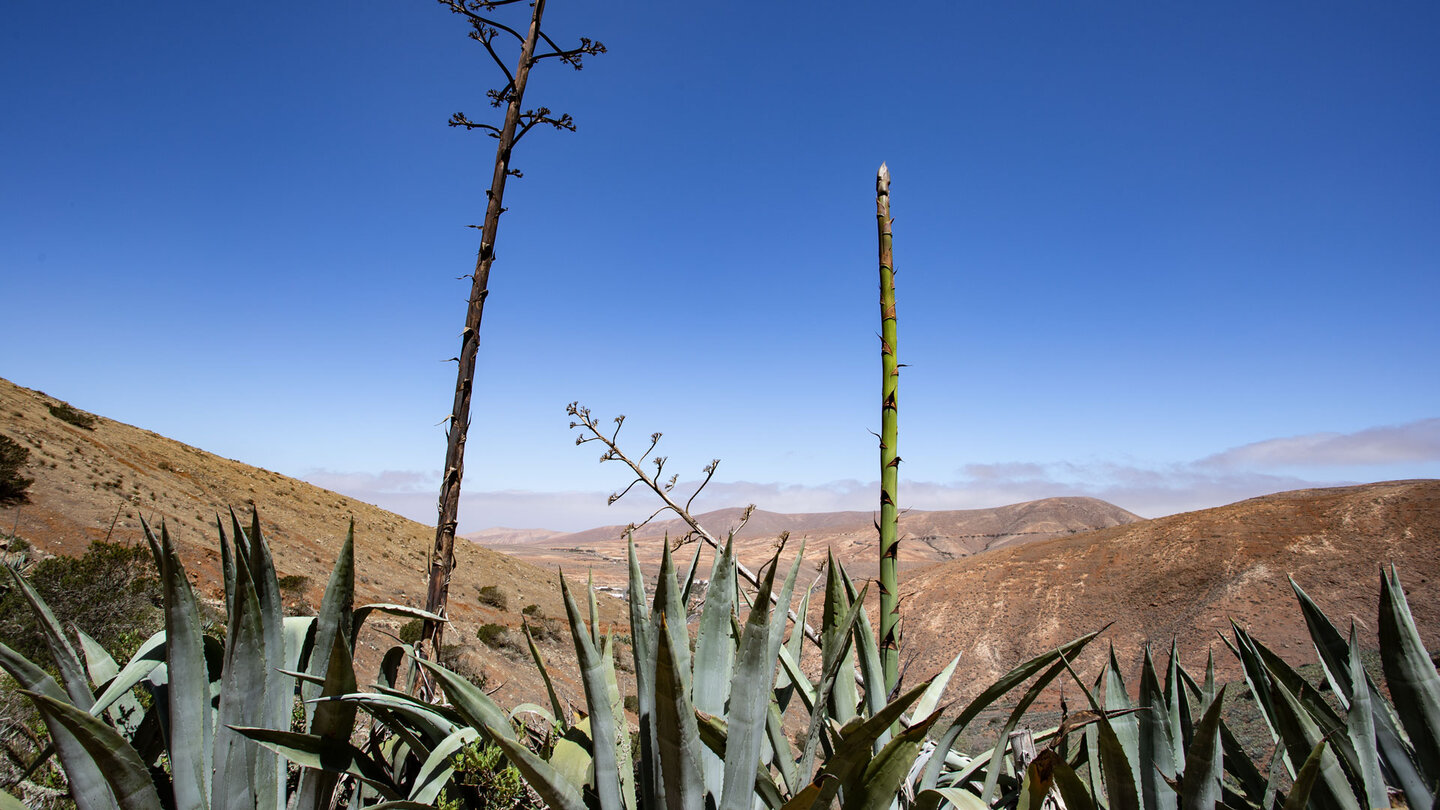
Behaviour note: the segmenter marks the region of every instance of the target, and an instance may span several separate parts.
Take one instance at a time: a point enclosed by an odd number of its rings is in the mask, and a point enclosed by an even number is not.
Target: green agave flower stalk
[[[899,457],[897,453],[897,399],[899,368],[896,352],[897,330],[889,189],[890,177],[887,166],[883,162],[877,174],[876,190],[877,224],[879,240],[880,305],[881,313],[882,397],[880,447],[881,482],[879,532],[880,643],[886,695],[892,694],[898,681],[899,661],[898,638],[899,606],[898,575],[898,523],[897,498]]]

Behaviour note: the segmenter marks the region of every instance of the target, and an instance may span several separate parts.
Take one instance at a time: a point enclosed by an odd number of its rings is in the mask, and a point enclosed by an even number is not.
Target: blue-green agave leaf
[[[117,701],[129,695],[134,686],[144,680],[158,667],[164,664],[166,653],[166,632],[162,630],[153,635],[143,643],[132,658],[108,684],[97,698],[95,704],[91,709],[92,713],[106,709]]]
[[[1397,573],[1392,565],[1388,575],[1382,574],[1379,625],[1379,639],[1383,669],[1401,724],[1408,735],[1426,783],[1432,786],[1440,783],[1440,674],[1422,642]]]
[[[649,609],[645,599],[645,588],[632,533],[627,535],[627,549],[629,577],[627,598],[632,640],[632,653],[636,685],[640,754],[638,801],[644,808],[657,808],[660,804],[656,759],[654,671],[655,667],[655,630],[650,621]]]
[[[937,712],[892,738],[863,768],[863,773],[857,785],[846,787],[843,810],[887,810],[896,799],[898,791],[923,743],[929,730],[940,718]],[[912,690],[916,699],[919,695],[916,690]],[[895,712],[897,720],[901,712]]]
[[[238,549],[243,547],[243,553],[237,553],[234,608],[229,618],[219,709],[213,752],[211,810],[250,809],[259,801],[269,802],[275,785],[274,757],[258,750],[232,729],[239,727],[265,727],[269,714],[265,695],[267,660],[263,626],[264,616],[254,585],[248,560],[249,544],[232,513],[232,524]]]
[[[1039,655],[1019,665],[984,690],[971,701],[950,724],[937,742],[936,753],[928,760],[919,788],[928,789],[936,787],[945,761],[945,754],[949,752],[960,735],[972,720],[1008,692],[1062,657],[1072,658],[1098,635],[1099,631],[1079,637],[1056,650]]]
[[[1184,790],[1180,797],[1180,810],[1214,810],[1222,798],[1223,750],[1220,734],[1220,727],[1224,693],[1223,687],[1215,700],[1211,702],[1195,729],[1194,739],[1187,753],[1183,768]]]
[[[868,714],[873,714],[881,709],[889,699],[885,683],[881,658],[875,635],[868,619],[868,614],[862,606],[853,634],[860,675],[864,690],[863,697]],[[856,590],[843,565],[837,564],[847,598],[853,601],[856,597]],[[891,737],[891,730],[887,729],[875,742],[875,753],[878,754]]]
[[[61,681],[72,704],[81,709],[88,710],[94,703],[94,696],[90,689],[86,671],[76,651],[48,605],[29,582],[15,568],[8,568],[9,572],[20,591],[31,607],[43,636],[60,673]]]
[[[94,639],[72,623],[71,630],[79,640],[88,673],[96,689],[103,691],[119,673],[119,668],[111,655]],[[104,706],[92,705],[90,712],[98,716],[103,710],[110,719],[111,724],[127,739],[131,738],[145,713],[133,694],[127,692],[117,696],[113,702]]]
[[[730,696],[736,649],[731,634],[731,625],[737,590],[736,564],[732,541],[727,541],[716,553],[701,615],[695,647],[692,684],[692,701],[695,709],[710,715],[723,715]],[[722,790],[724,763],[709,750],[698,753],[706,789],[712,796],[719,797]]]
[[[353,650],[356,643],[354,619],[354,522],[352,518],[348,526],[346,538],[338,555],[325,589],[320,608],[317,613],[313,649],[320,654],[312,653],[306,669],[313,675],[324,676],[329,672],[328,653],[333,647],[333,636],[342,635],[345,639],[348,649]],[[302,689],[302,694],[306,701],[316,696],[319,691]]]
[[[462,728],[437,744],[415,775],[409,797],[411,801],[430,804],[434,802],[454,772],[453,761],[454,755],[467,744],[481,738],[480,732],[472,728]]]
[[[526,622],[522,618],[522,630],[527,642],[528,649],[545,685],[552,712],[549,716],[551,724],[563,724],[565,719],[564,707],[558,696],[549,672],[542,655],[534,641],[533,636]]]
[[[86,752],[78,739],[63,726],[51,727],[51,735],[55,750],[59,753],[71,785],[73,796],[81,810],[109,807],[112,800],[103,775],[94,761]],[[19,653],[0,642],[0,666],[28,693],[41,694],[60,702],[69,701],[66,693],[49,674]]]
[[[162,524],[160,552],[164,560],[162,582],[165,611],[165,650],[169,698],[166,702],[170,740],[170,760],[175,806],[180,810],[205,810],[211,791],[214,732],[209,671],[199,609],[181,560],[167,531]]]
[[[301,767],[328,771],[339,774],[349,774],[362,780],[390,800],[401,800],[399,789],[382,765],[348,742],[324,738],[318,735],[251,727],[238,727],[233,730],[239,735],[283,756]],[[269,794],[256,794],[263,797]]]
[[[562,593],[578,662],[591,725],[596,792],[602,810],[620,810],[624,807],[618,770],[618,755],[616,743],[616,721],[611,708],[608,684],[601,652],[596,649],[591,632],[587,627],[563,573],[560,577]]]
[[[1388,810],[1390,803],[1381,772],[1371,700],[1355,632],[1352,626],[1348,647],[1348,678],[1352,684],[1359,684],[1361,688],[1353,690],[1349,710],[1346,714],[1346,727],[1356,758],[1356,772],[1360,779],[1366,806],[1370,810]]]
[[[425,610],[404,605],[389,603],[373,603],[354,608],[350,638],[357,638],[364,623],[372,613],[382,613],[408,619],[418,619],[444,623],[449,622],[446,618]]]
[[[1139,755],[1137,759],[1142,791],[1142,803],[1146,810],[1175,810],[1177,806],[1177,793],[1171,786],[1176,777],[1176,761],[1173,754],[1173,737],[1179,737],[1180,729],[1170,727],[1168,703],[1161,688],[1148,644],[1144,651],[1140,687],[1140,710],[1135,715],[1138,722]]]
[[[1110,719],[1110,714],[1069,665],[1068,659],[1062,656],[1061,660],[1086,699],[1096,717],[1095,723],[1098,758],[1105,788],[1106,806],[1112,810],[1140,810],[1140,797],[1137,779],[1132,767],[1133,761]],[[1107,687],[1111,679],[1108,671],[1105,676]],[[1107,701],[1112,697],[1107,693]]]
[[[439,664],[423,659],[415,659],[436,678],[455,710],[473,727],[487,731],[492,736],[503,736],[509,739],[515,739],[515,733],[509,723],[507,714],[489,696],[467,679],[455,674]]]
[[[56,739],[57,751],[72,783],[76,778],[93,779],[97,771],[114,800],[111,806],[126,810],[161,810],[160,798],[144,762],[130,745],[113,729],[98,718],[65,701],[41,693],[24,690],[24,694],[31,699],[51,730],[62,729],[70,735],[93,763],[93,768],[74,762],[76,752]],[[82,793],[88,803],[98,792],[89,787],[81,787],[76,790],[77,805],[83,810],[91,810],[80,803]],[[72,773],[72,764],[80,765]],[[98,809],[107,805],[91,805]]]
[[[726,749],[728,729],[723,719],[696,711],[700,739],[708,751],[723,761]],[[779,810],[785,803],[784,797],[770,776],[768,769],[762,765],[757,764],[753,789],[756,797],[770,810]]]
[[[1319,607],[1295,582],[1291,581],[1322,666],[1333,689],[1346,704],[1365,701],[1371,708],[1371,717],[1382,767],[1388,771],[1404,795],[1411,810],[1431,810],[1434,798],[1413,758],[1413,753],[1405,742],[1397,720],[1382,697],[1378,687],[1366,673],[1360,681],[1351,681],[1348,646],[1344,637]],[[1366,695],[1356,696],[1354,687],[1356,683],[1364,684]]]
[[[310,706],[310,732],[332,742],[348,742],[354,730],[357,704],[347,701],[323,701]],[[328,669],[320,689],[322,697],[331,697],[356,692],[357,685],[348,642],[341,633],[330,633],[332,649],[325,657]],[[338,773],[309,769],[301,774],[296,807],[321,809],[330,807],[331,798],[338,781]]]
[[[673,636],[668,627],[669,617],[660,611],[656,616],[659,622],[655,674],[655,723],[657,742],[656,750],[662,798],[668,810],[702,810],[706,807],[704,779],[701,767],[701,745],[695,711],[685,688]]]
[[[782,640],[781,632],[772,632],[773,621],[785,622],[784,613],[772,621],[771,600],[776,572],[781,562],[778,549],[762,578],[754,602],[748,614],[735,663],[735,678],[727,718],[728,734],[724,775],[724,793],[720,802],[720,810],[748,810],[755,769],[759,763],[766,734],[765,727],[769,703],[773,698],[777,656]],[[784,587],[778,599],[782,610],[788,609],[790,593]],[[793,571],[787,578],[793,588],[794,575]],[[798,567],[800,560],[797,556],[793,566]]]
[[[853,667],[846,666],[850,647],[853,642],[852,631],[860,612],[868,585],[856,599],[851,602],[842,618],[825,620],[822,625],[820,635],[822,642],[822,664],[820,685],[817,690],[799,766],[800,773],[809,773],[814,766],[815,758],[826,724],[834,715],[828,715],[823,707],[835,705],[830,696],[838,680],[848,678],[853,693]],[[842,590],[839,598],[844,599]]]
[[[1313,789],[1325,768],[1325,757],[1327,740],[1321,739],[1305,759],[1296,776],[1291,790],[1284,803],[1283,810],[1306,810],[1313,795]]]
[[[917,794],[913,810],[937,810],[943,802],[947,802],[957,810],[989,810],[989,806],[980,800],[978,796],[962,788],[946,787],[923,790]],[[1078,806],[1075,810],[1082,810]]]
[[[1292,762],[1305,762],[1316,746],[1326,740],[1326,735],[1289,689],[1278,680],[1271,679],[1272,704],[1276,711],[1276,720],[1282,741]],[[1327,748],[1322,753],[1315,791],[1309,797],[1316,810],[1360,810],[1359,802],[1337,757]],[[1296,781],[1301,777],[1297,771]]]
[[[1066,671],[1067,663],[1062,659],[1054,664],[1037,678],[1026,691],[1012,710],[997,738],[1001,743],[993,747],[990,753],[984,785],[980,796],[983,801],[989,802],[993,799],[1003,765],[1003,759],[1011,733],[1015,731],[1025,713],[1055,678]]]
[[[836,661],[840,669],[828,694],[828,709],[830,717],[842,725],[855,717],[859,699],[856,683],[856,672],[850,656],[846,654]],[[848,597],[844,587],[841,569],[832,553],[827,558],[827,575],[824,608],[822,612],[822,646],[825,632],[834,633],[853,603],[859,605],[863,613],[863,603]],[[855,626],[854,622],[847,624],[846,634],[851,635]],[[857,612],[856,623],[860,619]]]
[[[551,810],[588,810],[580,792],[566,779],[527,749],[523,744],[510,739],[496,737],[492,740],[499,746],[513,765],[522,773],[528,784],[536,790]]]

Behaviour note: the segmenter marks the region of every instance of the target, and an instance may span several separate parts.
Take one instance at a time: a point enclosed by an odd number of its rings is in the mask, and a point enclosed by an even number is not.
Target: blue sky
[[[547,29],[563,43],[590,35],[609,47],[579,74],[552,63],[537,68],[526,100],[574,114],[578,133],[533,132],[517,151],[485,319],[461,530],[503,525],[577,529],[644,515],[652,501],[634,495],[607,510],[604,497],[628,479],[573,442],[564,405],[578,399],[603,416],[625,412],[632,441],[662,430],[671,468],[692,480],[712,457],[724,459],[706,507],[753,501],[777,512],[869,508],[876,501],[879,358],[873,184],[881,160],[892,168],[900,326],[902,506],[972,508],[1059,494],[1092,494],[1150,516],[1301,486],[1440,475],[1440,325],[1440,7],[1432,3],[871,3],[609,4],[550,2]],[[493,140],[444,125],[457,109],[481,120],[496,72],[458,19],[436,3],[389,0],[220,6],[162,1],[140,4],[18,4],[0,35],[0,293],[11,338],[0,345],[0,375],[119,420],[431,520],[464,300],[493,158]]]

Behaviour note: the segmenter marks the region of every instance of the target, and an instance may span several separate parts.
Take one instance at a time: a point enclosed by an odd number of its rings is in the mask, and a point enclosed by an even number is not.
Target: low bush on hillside
[[[508,610],[508,602],[507,598],[497,585],[487,585],[477,589],[477,601],[482,604],[490,606],[502,611]]]
[[[476,632],[477,639],[484,644],[494,649],[503,649],[511,646],[508,630],[503,624],[487,623],[480,626]]]
[[[286,612],[291,615],[313,615],[314,608],[307,599],[307,591],[309,583],[309,577],[301,574],[291,574],[278,577],[277,584]]]
[[[151,553],[146,547],[95,541],[80,558],[57,556],[39,561],[26,576],[64,627],[76,626],[123,661],[137,650],[141,642],[164,625],[160,609],[161,589]],[[0,599],[0,639],[26,657],[41,661],[49,660],[49,649],[27,599],[8,577],[0,581],[4,594]]]
[[[13,506],[29,502],[28,489],[34,480],[21,475],[29,456],[29,450],[7,437],[0,435],[0,506]]]
[[[95,425],[96,419],[93,415],[74,408],[67,403],[62,402],[48,407],[50,414],[56,418],[82,429],[93,430]]]
[[[540,617],[525,623],[531,635],[537,642],[542,641],[554,642],[562,640],[567,634],[563,624],[557,620]]]
[[[414,619],[403,624],[400,628],[397,635],[398,639],[403,643],[408,644],[414,644],[420,640],[423,632],[423,620],[419,619]]]
[[[278,577],[277,582],[279,589],[286,592],[299,592],[303,591],[307,588],[309,581],[309,576],[298,574],[290,574]]]

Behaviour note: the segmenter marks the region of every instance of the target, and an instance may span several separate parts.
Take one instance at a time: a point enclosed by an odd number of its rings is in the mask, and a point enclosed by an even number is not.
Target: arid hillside
[[[1130,672],[1145,642],[1166,646],[1175,637],[1188,664],[1201,667],[1207,649],[1214,649],[1224,677],[1237,675],[1218,636],[1233,618],[1298,662],[1312,655],[1286,577],[1293,576],[1339,623],[1356,622],[1365,645],[1373,647],[1379,567],[1396,563],[1427,644],[1440,649],[1440,481],[1426,480],[1282,493],[1212,509],[1145,521],[1100,500],[1064,497],[985,510],[908,513],[901,518],[903,649],[911,682],[934,673],[956,653],[964,653],[951,697],[972,694],[1023,659],[1113,621],[1107,635]],[[0,380],[0,432],[29,450],[30,504],[0,510],[0,526],[46,553],[79,554],[94,539],[140,542],[139,518],[169,524],[202,595],[219,600],[215,516],[257,505],[281,575],[307,576],[304,600],[315,605],[350,518],[356,521],[358,599],[421,605],[431,528],[291,478],[222,458],[137,428],[96,416],[87,428],[64,418],[63,402]],[[542,645],[563,696],[579,698],[572,652],[562,626],[556,563],[580,577],[592,565],[599,584],[623,585],[624,544],[617,526],[557,538],[523,529],[493,532],[519,560],[472,543],[460,544],[451,605],[454,628],[446,639],[465,643],[464,664],[496,687],[498,700],[511,706],[543,695],[543,686],[519,648],[491,649],[476,641],[476,630],[488,622],[518,628],[522,608],[533,605],[548,633]],[[874,575],[874,531],[869,512],[791,515],[757,512],[739,535],[742,560],[754,567],[770,554],[778,532],[806,541],[811,567],[823,561],[827,545],[862,579]],[[656,564],[665,532],[684,534],[674,522],[648,526],[636,536],[646,567]],[[359,664],[372,666],[400,623],[381,621],[362,640]],[[740,510],[722,510],[702,518],[721,537],[738,520]],[[604,621],[623,625],[619,599],[599,599]],[[496,588],[506,607],[480,602],[480,588]],[[1080,665],[1093,674],[1103,641]]]
[[[422,608],[433,528],[286,476],[220,457],[142,429],[96,416],[88,429],[58,418],[50,409],[64,404],[46,395],[0,380],[0,432],[30,450],[25,476],[35,479],[26,506],[0,509],[0,524],[47,554],[80,554],[95,539],[143,543],[139,519],[167,524],[203,597],[220,598],[216,518],[233,507],[247,527],[252,504],[259,509],[262,528],[272,547],[279,575],[308,576],[305,600],[317,606],[350,519],[355,521],[358,602],[396,602]],[[495,654],[476,640],[476,629],[487,622],[518,628],[522,609],[534,604],[542,617],[564,617],[555,568],[534,566],[470,543],[459,543],[450,606],[452,624],[445,641],[471,647],[467,665],[484,674],[492,685],[509,684],[498,694],[502,701],[532,700],[544,690],[529,661],[516,650]],[[356,652],[359,663],[373,665],[392,641],[369,632]],[[506,609],[477,601],[480,587],[498,587]],[[574,655],[558,638],[544,646],[548,656],[562,661]],[[619,602],[602,601],[606,619],[620,620]],[[399,622],[380,618],[374,629],[396,632]]]
[[[1139,517],[1110,503],[1091,498],[1069,497],[1047,499],[987,509],[936,511],[909,510],[900,516],[901,567],[914,568],[967,557],[980,552],[1139,521]],[[829,548],[855,577],[872,577],[878,565],[873,514],[869,512],[786,514],[755,510],[735,535],[741,561],[755,568],[773,553],[774,541],[783,532],[789,532],[792,548],[804,539],[807,559],[818,565]],[[515,543],[501,529],[469,535],[465,537],[517,558],[545,565],[592,568],[597,582],[619,587],[625,580],[626,544],[622,526],[611,526]],[[674,541],[688,533],[689,526],[677,518],[648,524],[634,534],[643,570],[652,575],[658,568],[661,543],[667,535]],[[740,523],[744,509],[729,508],[698,515],[697,519],[713,536],[723,539]]]
[[[1294,661],[1312,661],[1313,654],[1287,578],[1292,576],[1342,627],[1354,620],[1365,646],[1374,649],[1380,566],[1396,564],[1429,649],[1440,649],[1440,481],[1420,480],[1280,493],[1228,505],[995,551],[905,574],[901,583],[905,656],[914,656],[911,673],[926,678],[963,650],[957,693],[970,694],[1018,662],[1113,621],[1103,639],[1114,643],[1127,673],[1133,673],[1144,644],[1165,648],[1177,638],[1184,662],[1201,672],[1207,650],[1213,649],[1223,674],[1234,678],[1238,672],[1218,635],[1226,632],[1232,619]],[[1086,658],[1083,671],[1094,672],[1103,643]]]

